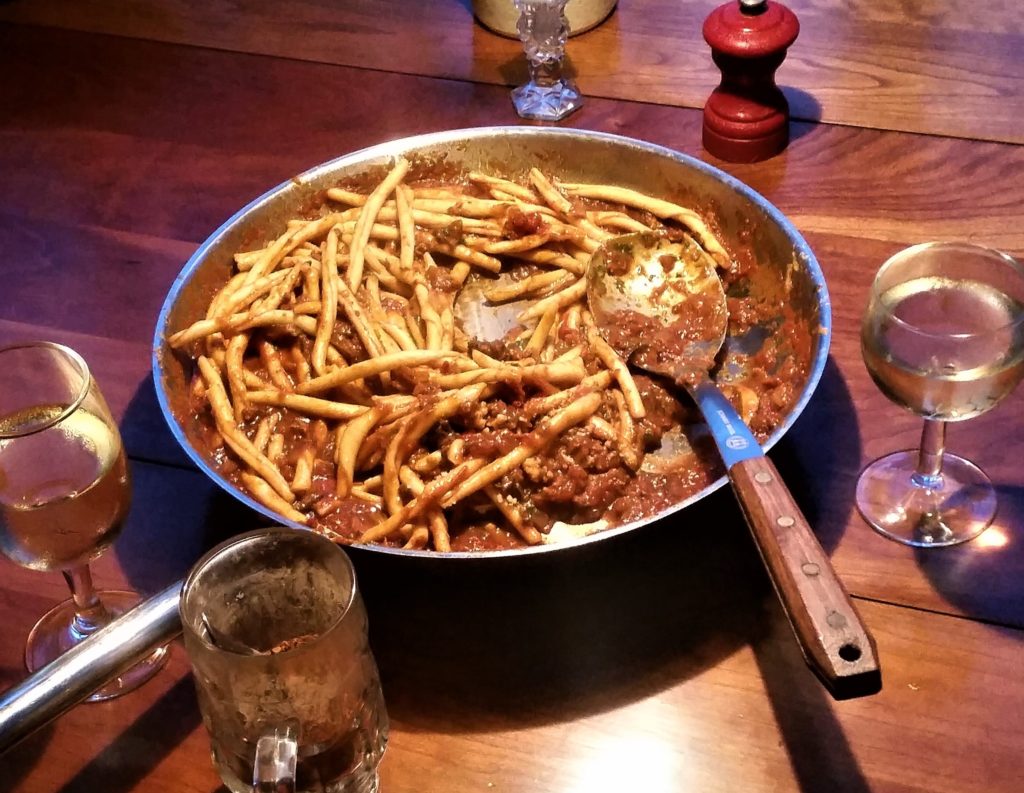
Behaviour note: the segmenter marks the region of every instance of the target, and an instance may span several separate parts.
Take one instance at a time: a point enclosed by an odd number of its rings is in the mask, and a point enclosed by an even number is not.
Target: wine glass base
[[[519,116],[526,119],[546,121],[560,121],[582,106],[583,98],[572,82],[563,79],[548,85],[541,85],[531,82],[514,89],[511,93],[513,103]]]
[[[29,672],[34,673],[73,647],[85,638],[72,627],[76,612],[73,599],[69,599],[54,607],[38,621],[29,634],[25,652],[25,663]],[[141,661],[104,685],[85,700],[94,702],[110,699],[133,690],[148,680],[162,668],[168,658],[168,646],[163,646]],[[136,592],[116,591],[99,591],[99,597],[113,620],[139,604],[140,598]]]
[[[915,547],[943,547],[960,544],[976,538],[990,525],[996,514],[996,494],[991,482],[981,469],[966,459],[950,454],[943,454],[941,476],[936,486],[928,487],[915,481],[918,458],[918,450],[907,450],[890,454],[875,461],[865,468],[857,481],[856,504],[862,516],[874,530],[892,540]]]

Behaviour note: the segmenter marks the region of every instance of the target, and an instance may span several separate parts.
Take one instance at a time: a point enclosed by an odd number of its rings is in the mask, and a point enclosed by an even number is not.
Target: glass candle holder
[[[520,117],[533,120],[560,121],[583,105],[582,96],[572,80],[562,73],[569,28],[565,13],[566,0],[514,0],[519,13],[518,30],[527,59],[530,76],[530,81],[512,91],[512,101]]]

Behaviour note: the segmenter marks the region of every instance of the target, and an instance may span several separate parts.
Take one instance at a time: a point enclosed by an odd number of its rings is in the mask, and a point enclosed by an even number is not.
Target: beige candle
[[[518,12],[512,0],[473,0],[473,10],[476,17],[484,26],[497,33],[514,38],[518,37],[517,28]],[[616,4],[616,0],[568,0],[565,13],[569,24],[570,36],[585,32],[601,23],[610,15]]]

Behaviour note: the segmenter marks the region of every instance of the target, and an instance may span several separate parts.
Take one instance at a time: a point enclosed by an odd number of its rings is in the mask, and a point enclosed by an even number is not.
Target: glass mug
[[[375,793],[378,788],[378,766],[387,743],[388,722],[377,670],[368,644],[367,619],[350,560],[338,546],[313,532],[275,527],[243,534],[218,546],[201,559],[186,579],[180,606],[185,645],[191,660],[202,717],[210,735],[214,765],[230,791],[329,791],[337,793]]]

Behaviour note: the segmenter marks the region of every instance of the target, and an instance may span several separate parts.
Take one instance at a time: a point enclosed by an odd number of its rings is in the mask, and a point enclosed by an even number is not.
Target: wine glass
[[[921,547],[949,546],[972,540],[988,527],[996,513],[996,495],[990,479],[974,463],[944,451],[946,422],[968,420],[991,409],[1016,386],[1024,373],[1024,268],[1009,255],[969,243],[927,243],[905,249],[888,260],[877,273],[862,324],[862,352],[869,374],[887,397],[925,419],[920,449],[894,452],[873,462],[859,475],[855,501],[863,517],[878,532],[904,544]]]
[[[87,563],[101,554],[120,534],[130,503],[129,475],[119,432],[102,395],[83,358],[69,347],[49,342],[28,342],[0,348],[0,552],[21,566],[39,570],[61,570],[74,597],[56,606],[41,618],[29,634],[24,658],[30,673],[39,669],[137,603],[138,595],[124,591],[95,591]],[[166,660],[167,647],[163,647],[94,693],[89,700],[105,700],[135,688],[154,674]]]
[[[567,0],[514,0],[519,13],[518,32],[527,58],[530,76],[529,82],[512,91],[513,103],[520,117],[534,120],[551,121],[561,120],[583,105],[583,99],[573,81],[561,73],[569,27],[564,12]]]

